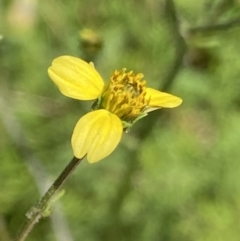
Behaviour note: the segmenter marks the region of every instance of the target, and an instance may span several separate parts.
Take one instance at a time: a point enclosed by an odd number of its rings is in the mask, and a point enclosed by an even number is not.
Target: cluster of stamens
[[[144,110],[149,103],[149,99],[146,99],[146,81],[141,79],[144,77],[141,73],[134,75],[133,71],[127,72],[125,68],[121,71],[115,71],[111,77],[109,82],[103,91],[101,97],[101,101],[100,108],[103,108],[116,115],[122,120],[127,122],[131,122],[135,120],[139,115],[143,113]]]

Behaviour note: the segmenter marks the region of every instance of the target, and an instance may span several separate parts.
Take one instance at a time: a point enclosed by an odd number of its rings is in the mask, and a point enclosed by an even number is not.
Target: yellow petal
[[[151,111],[155,109],[162,108],[173,108],[178,106],[182,103],[182,99],[180,98],[164,92],[161,92],[157,90],[151,88],[147,88],[147,91],[146,98],[150,98],[149,108],[147,111],[147,112]]]
[[[83,158],[87,153],[87,159],[89,163],[94,163],[102,159],[107,156],[115,149],[119,142],[121,138],[123,130],[121,120],[115,115],[105,110],[102,109],[100,110],[93,111],[83,116],[78,122],[74,130],[72,138],[72,146],[74,154],[77,158]]]
[[[48,73],[53,82],[57,85],[62,93],[67,96],[76,99],[85,100],[89,100],[96,99],[100,94],[103,88],[104,83],[99,73],[95,70],[94,66],[78,58],[70,56],[62,56],[53,60],[52,65],[48,69]]]

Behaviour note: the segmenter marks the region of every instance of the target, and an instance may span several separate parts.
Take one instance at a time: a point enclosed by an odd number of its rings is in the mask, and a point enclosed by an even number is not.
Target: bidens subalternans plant
[[[182,102],[181,98],[150,88],[146,87],[146,81],[142,79],[143,75],[141,73],[135,74],[131,71],[127,73],[125,68],[120,71],[116,71],[112,74],[108,83],[106,85],[99,74],[95,69],[92,63],[88,63],[78,58],[70,56],[62,56],[53,60],[52,65],[48,68],[48,73],[53,82],[57,85],[62,94],[75,99],[84,100],[95,100],[91,111],[80,119],[74,129],[71,142],[73,150],[74,156],[81,159],[86,155],[89,162],[93,163],[98,161],[109,155],[116,147],[120,141],[124,129],[128,128],[138,120],[147,115],[148,112],[161,108],[171,108],[179,106]]]

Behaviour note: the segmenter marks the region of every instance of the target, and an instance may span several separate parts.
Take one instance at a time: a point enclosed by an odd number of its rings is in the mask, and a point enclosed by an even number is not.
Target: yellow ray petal
[[[147,88],[147,91],[146,98],[150,98],[149,108],[147,111],[147,112],[151,111],[155,109],[162,108],[173,108],[178,106],[182,103],[182,99],[180,98],[164,92],[161,92],[157,90],[151,88]]]
[[[123,130],[121,121],[117,116],[105,110],[102,109],[100,110],[93,111],[83,116],[78,122],[74,130],[72,138],[72,146],[74,154],[77,158],[81,158],[87,154],[87,158],[90,163],[94,163],[102,159],[107,156],[115,149],[119,142],[121,138]]]
[[[70,56],[62,56],[53,60],[52,65],[48,69],[48,73],[53,82],[57,85],[62,93],[67,96],[76,99],[85,100],[89,100],[96,99],[100,94],[103,88],[104,83],[101,77],[92,65],[78,58]]]

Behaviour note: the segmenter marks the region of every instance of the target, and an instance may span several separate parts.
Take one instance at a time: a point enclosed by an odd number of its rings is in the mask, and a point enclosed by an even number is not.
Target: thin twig
[[[182,66],[183,60],[183,58],[187,50],[187,47],[185,41],[180,32],[180,26],[175,5],[173,0],[166,0],[165,5],[165,14],[167,21],[168,19],[168,24],[171,31],[170,33],[172,37],[173,44],[173,48],[175,48],[175,58],[174,58],[165,75],[162,82],[159,86],[159,90],[164,91],[169,91],[172,87],[175,78]],[[148,118],[148,120],[147,125],[142,125],[141,128],[138,133],[138,136],[140,140],[144,140],[151,132],[154,128],[156,123],[156,120],[159,119],[159,115],[160,113],[155,111],[155,112],[150,113],[151,118]],[[163,110],[161,113],[165,113]]]
[[[24,224],[23,225],[17,236],[17,241],[24,241],[30,232],[36,224],[42,217],[44,212],[48,206],[49,202],[57,191],[59,191],[59,189],[64,182],[70,175],[83,159],[79,159],[75,157],[73,157],[73,158],[70,162],[65,168],[54,182],[53,184],[45,194],[39,201],[36,205],[31,208],[28,213],[28,218]]]
[[[205,32],[222,31],[227,30],[231,28],[238,27],[240,27],[240,17],[221,23],[213,24],[214,25],[209,25],[197,26],[189,28],[188,31],[191,34],[195,34],[201,32]]]
[[[204,19],[203,19],[205,23],[209,23],[209,24],[218,22],[220,17],[227,11],[231,9],[234,6],[235,0],[224,0],[216,1],[210,0],[211,4],[208,5],[210,5],[208,11],[203,15]]]
[[[180,23],[178,17],[178,16],[175,5],[173,0],[166,0],[165,3],[165,14],[167,21],[168,19],[168,24],[171,31],[170,33],[172,36],[173,46],[175,49],[175,57],[172,63],[163,79],[162,85],[158,86],[160,90],[165,91],[169,90],[172,86],[174,80],[179,71],[182,66],[183,60],[183,58],[187,50],[187,48],[185,40],[181,34],[180,27]]]

